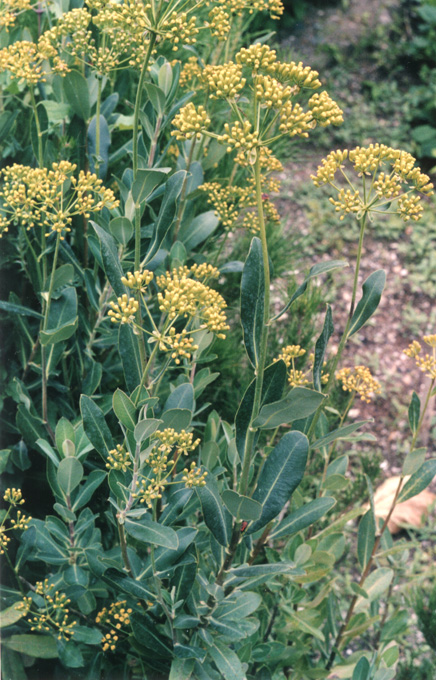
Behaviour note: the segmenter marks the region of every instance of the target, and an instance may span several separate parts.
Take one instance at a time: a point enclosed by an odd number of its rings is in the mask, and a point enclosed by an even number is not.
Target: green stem
[[[189,170],[192,163],[193,155],[196,143],[196,137],[194,137],[191,142],[190,149],[186,166],[186,173],[184,178],[180,197],[180,201],[178,211],[175,229],[173,238],[174,242],[176,241],[186,205],[186,200],[185,202],[187,187]]]
[[[122,556],[123,561],[125,568],[131,577],[134,578],[134,576],[128,555],[126,538],[124,529],[124,525],[117,521],[118,531]]]
[[[137,389],[137,395],[134,404],[136,408],[139,401],[142,387],[144,386],[149,374],[151,367],[159,346],[159,342],[156,342],[154,347],[151,353],[142,375],[141,381]]]
[[[42,380],[42,415],[44,424],[53,441],[55,440],[53,431],[48,422],[48,411],[47,386],[49,375],[48,376],[46,357],[45,345],[41,344],[41,358]],[[46,331],[47,328],[53,290],[54,278],[57,265],[61,235],[59,231],[56,238],[56,242],[48,293],[46,299],[43,298],[43,308],[44,318],[42,324],[42,330]]]
[[[260,411],[264,373],[266,361],[269,326],[270,300],[270,276],[268,250],[266,231],[263,209],[260,157],[258,153],[254,167],[256,190],[256,198],[262,250],[265,286],[264,299],[264,305],[263,322],[259,352],[259,359],[255,374],[256,378],[252,412],[246,440],[240,484],[240,493],[245,495],[248,488],[249,473],[251,464],[256,430],[251,426]]]
[[[96,155],[94,166],[97,177],[99,177],[100,161],[100,132],[101,134],[100,123],[101,100],[102,92],[102,78],[98,76],[98,85],[96,107],[96,140],[95,157]]]

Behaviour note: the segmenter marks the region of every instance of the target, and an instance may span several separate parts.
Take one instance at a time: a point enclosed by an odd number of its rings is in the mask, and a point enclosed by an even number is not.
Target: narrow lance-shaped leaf
[[[359,524],[357,551],[359,562],[362,569],[364,570],[371,556],[375,542],[376,532],[376,525],[374,515],[371,509],[369,509],[362,518]]]
[[[319,519],[334,506],[336,502],[334,498],[327,496],[316,499],[308,503],[297,510],[280,522],[270,533],[270,538],[274,539],[293,535],[307,528]]]
[[[124,274],[118,255],[118,250],[113,236],[102,228],[96,223],[96,222],[89,220],[96,233],[100,242],[100,249],[106,275],[113,289],[117,296],[120,296],[126,293],[126,289],[121,280]]]
[[[179,543],[176,532],[170,527],[164,526],[145,517],[144,519],[132,521],[126,517],[124,525],[127,533],[137,540],[145,543],[162,546],[172,550],[177,550]]]
[[[423,463],[419,469],[413,474],[403,487],[398,498],[398,502],[403,502],[423,491],[432,481],[436,474],[436,459],[430,459]]]
[[[263,429],[273,429],[280,425],[292,422],[307,417],[316,411],[318,407],[325,397],[322,393],[303,387],[294,387],[288,394],[288,395],[279,401],[268,404],[262,407],[258,417],[253,421],[253,426]]]
[[[253,237],[242,275],[241,286],[241,321],[243,329],[245,347],[250,360],[253,366],[257,368],[259,360],[260,344],[264,318],[265,278],[261,242],[259,238]]]
[[[245,680],[246,677],[239,659],[235,652],[230,649],[228,645],[223,644],[215,639],[213,643],[208,648],[208,652],[217,667],[222,678],[226,680]]]
[[[326,446],[332,442],[338,439],[343,439],[347,438],[357,430],[361,428],[366,423],[372,422],[372,420],[364,420],[356,423],[352,423],[343,427],[337,429],[324,436],[317,440],[311,445],[311,449],[318,449]]]
[[[225,547],[230,543],[231,527],[232,522],[230,514],[223,504],[220,496],[215,478],[209,474],[206,479],[206,486],[196,488],[201,504],[206,525],[218,542]]]
[[[277,516],[302,480],[307,460],[309,445],[307,437],[300,432],[294,431],[284,435],[267,459],[257,486],[252,498],[262,504],[262,516],[248,528],[248,533],[253,533],[264,526]]]
[[[132,401],[123,391],[118,388],[113,395],[112,403],[115,414],[121,423],[128,429],[134,431],[136,424],[136,408]]]
[[[138,205],[147,200],[157,186],[163,182],[170,170],[170,168],[155,168],[153,169],[138,169],[135,181],[132,186],[132,195],[134,202]]]
[[[145,257],[144,266],[156,255],[173,223],[177,212],[178,199],[181,192],[186,174],[186,171],[180,170],[172,175],[166,182],[164,195],[157,219],[154,225],[154,234],[152,238],[147,252]]]
[[[316,391],[321,391],[321,374],[328,342],[334,330],[332,316],[331,306],[327,304],[327,307],[323,329],[315,345],[315,356],[313,370],[313,384]]]
[[[409,424],[413,434],[415,434],[418,428],[420,416],[421,405],[419,397],[415,392],[413,392],[411,400],[408,411]]]
[[[127,387],[130,392],[134,391],[136,387],[140,384],[142,375],[142,368],[137,335],[135,336],[130,325],[124,324],[120,324],[119,333],[118,346]]]
[[[356,307],[351,320],[351,324],[348,333],[349,338],[360,329],[375,312],[379,304],[386,280],[386,274],[384,270],[377,270],[370,275],[362,285],[362,296]]]
[[[96,450],[106,459],[108,452],[114,448],[112,436],[106,422],[103,412],[93,400],[82,394],[80,401],[80,406],[85,433]]]

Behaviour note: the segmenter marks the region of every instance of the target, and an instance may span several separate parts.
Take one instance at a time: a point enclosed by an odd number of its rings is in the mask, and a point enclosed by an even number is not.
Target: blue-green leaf
[[[165,526],[146,517],[141,519],[137,519],[133,521],[128,518],[125,519],[125,528],[127,533],[135,539],[144,543],[162,546],[172,550],[177,550],[179,543],[177,534],[171,527]]]
[[[239,659],[235,652],[227,645],[215,639],[213,643],[208,648],[208,652],[215,664],[224,680],[246,680],[245,672]]]
[[[249,252],[243,269],[241,284],[241,321],[243,329],[245,347],[250,360],[253,366],[257,369],[259,358],[261,336],[264,322],[264,312],[265,278],[263,261],[262,246],[260,239],[255,236],[252,240]]]
[[[8,648],[31,657],[46,659],[51,659],[59,657],[55,638],[49,635],[27,634],[18,634],[4,639],[2,643]]]
[[[132,237],[134,232],[134,228],[132,222],[126,217],[116,217],[111,220],[109,224],[109,228],[110,232],[115,239],[120,243],[125,246],[127,245]]]
[[[259,481],[253,495],[253,499],[261,503],[263,507],[261,517],[248,528],[247,533],[253,533],[264,526],[277,516],[302,480],[307,460],[309,445],[307,437],[300,432],[294,431],[284,435],[268,457],[263,468]]]
[[[205,523],[217,541],[222,545],[226,547],[230,543],[232,519],[230,514],[223,504],[219,494],[217,484],[215,479],[212,475],[208,475],[206,479],[206,485],[202,487],[195,487],[201,502]]]
[[[136,409],[131,399],[121,389],[117,388],[113,395],[112,403],[114,412],[121,423],[123,425],[128,429],[132,431],[135,429],[136,423]]]
[[[97,141],[97,119],[94,115],[89,124],[87,133],[88,137],[88,156],[90,160],[90,169],[94,173],[97,160],[99,165],[98,173],[98,177],[102,178],[106,177],[109,161],[109,151],[111,140],[109,127],[105,116],[100,114],[99,119],[99,125],[100,129],[99,134],[100,144],[98,158],[97,157],[97,149],[96,145]]]
[[[270,539],[282,538],[284,536],[290,536],[305,529],[319,519],[335,505],[336,501],[331,497],[325,496],[316,499],[306,504],[294,512],[282,521],[270,532]]]
[[[165,185],[165,191],[157,219],[154,225],[153,236],[149,245],[143,265],[146,265],[156,255],[173,223],[177,213],[178,199],[180,195],[186,175],[186,171],[180,170],[173,174],[167,181]]]
[[[409,424],[413,434],[417,431],[420,418],[421,405],[419,397],[415,392],[413,392],[411,400],[408,411]]]
[[[120,324],[119,333],[118,346],[128,391],[132,393],[140,383],[142,376],[142,369],[138,341],[130,325]]]
[[[258,416],[254,421],[252,426],[264,429],[272,429],[284,424],[305,418],[315,412],[325,397],[322,393],[303,387],[295,387],[289,392],[287,396],[280,400],[263,406]]]
[[[362,518],[359,524],[358,535],[357,552],[360,565],[363,571],[366,566],[372,554],[372,551],[375,543],[376,533],[376,526],[374,514],[370,508]]]
[[[75,288],[71,287],[65,289],[57,300],[53,300],[51,304],[48,320],[47,327],[44,331],[40,330],[40,340],[42,345],[54,344],[67,339],[73,335],[77,328],[78,323],[77,310],[77,296]]]
[[[84,472],[82,464],[75,458],[70,456],[61,460],[57,469],[57,480],[60,487],[66,496],[70,496],[71,492],[79,485],[83,477]]]
[[[66,74],[63,80],[63,85],[65,96],[73,111],[78,117],[85,121],[89,120],[90,114],[90,108],[88,84],[84,76],[78,71],[73,70]]]
[[[328,342],[334,330],[332,318],[331,306],[327,304],[327,308],[325,318],[323,329],[315,345],[315,355],[313,369],[313,381],[314,389],[321,392],[321,374]]]
[[[429,486],[436,474],[436,459],[430,459],[423,463],[419,469],[413,474],[403,487],[398,498],[398,503],[406,501],[419,493]]]
[[[112,436],[106,422],[103,412],[95,402],[85,395],[81,395],[80,406],[85,433],[96,450],[105,458],[114,447]]]
[[[188,251],[192,250],[201,243],[203,242],[215,231],[219,224],[219,219],[214,211],[212,210],[197,215],[191,222],[187,221],[183,223],[180,229],[178,237],[180,241],[182,241]]]
[[[361,657],[361,658],[356,665],[353,672],[352,680],[369,680],[370,667],[370,663],[366,657]]]
[[[360,329],[375,312],[379,304],[386,281],[386,274],[384,270],[377,270],[370,275],[362,285],[362,296],[355,309],[351,320],[351,324],[348,333],[349,338]]]
[[[121,280],[124,274],[118,255],[117,247],[113,236],[102,228],[95,222],[90,219],[90,223],[94,229],[100,242],[100,250],[105,272],[108,279],[117,297],[122,295],[127,291]]]
[[[13,314],[17,314],[23,316],[28,316],[40,319],[44,318],[42,314],[34,310],[21,305],[0,300],[0,310]]]
[[[239,520],[245,520],[249,521],[256,520],[261,516],[262,508],[261,504],[249,497],[242,495],[235,491],[228,489],[222,492],[222,499],[225,506],[232,515]]]
[[[138,205],[147,200],[157,186],[163,182],[170,171],[170,168],[156,168],[152,169],[138,169],[135,181],[132,186],[132,193],[133,201]]]

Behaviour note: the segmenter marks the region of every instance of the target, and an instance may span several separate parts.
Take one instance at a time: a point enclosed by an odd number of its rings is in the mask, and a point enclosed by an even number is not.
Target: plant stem
[[[96,107],[96,140],[95,155],[96,157],[94,165],[96,175],[99,177],[100,163],[100,135],[101,131],[100,126],[101,97],[102,93],[102,79],[100,76],[98,79],[98,85]]]
[[[124,525],[117,520],[118,531],[123,562],[126,569],[130,576],[134,579],[134,576],[128,555],[127,548],[126,538],[125,536]]]
[[[191,141],[189,154],[186,165],[186,173],[184,178],[180,197],[180,201],[178,211],[176,223],[174,231],[173,241],[176,242],[178,234],[183,216],[186,204],[185,200],[186,196],[188,177],[189,170],[192,163],[193,155],[195,147],[196,141],[196,136]]]
[[[250,468],[252,457],[256,430],[251,426],[260,411],[264,373],[266,361],[268,334],[269,330],[270,296],[270,276],[268,250],[266,234],[266,227],[264,218],[262,194],[261,177],[260,157],[258,152],[254,168],[256,189],[256,198],[262,249],[265,288],[264,293],[264,304],[263,321],[259,352],[259,360],[255,372],[256,378],[252,412],[246,440],[240,484],[240,493],[244,495],[247,493]]]

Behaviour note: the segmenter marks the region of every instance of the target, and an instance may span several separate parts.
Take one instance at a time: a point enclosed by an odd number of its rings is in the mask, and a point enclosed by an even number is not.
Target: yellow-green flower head
[[[139,302],[133,297],[128,298],[127,294],[123,294],[122,296],[117,298],[117,302],[110,301],[110,305],[111,309],[108,311],[108,315],[113,323],[127,324],[134,323],[136,315],[139,308]]]
[[[300,104],[296,103],[293,105],[289,100],[284,106],[281,112],[279,130],[283,134],[289,134],[290,137],[299,136],[306,138],[309,136],[309,131],[314,128],[315,122],[311,111],[304,111]]]
[[[343,368],[336,373],[336,379],[342,383],[342,389],[345,391],[358,393],[363,402],[370,403],[371,399],[371,395],[376,395],[381,393],[381,385],[372,375],[369,369],[364,366],[357,366],[353,369],[349,368]]]
[[[235,55],[236,63],[250,68],[254,74],[259,71],[269,72],[275,63],[277,58],[276,51],[271,49],[268,45],[264,45],[259,43],[254,43],[247,48],[243,48]]]
[[[195,83],[196,89],[197,91],[202,88],[204,84],[202,79],[203,69],[200,65],[196,56],[191,56],[185,64],[184,64],[180,73],[179,82],[180,87],[185,88],[185,87],[192,88]]]
[[[126,286],[132,289],[138,290],[143,293],[145,293],[147,289],[148,284],[153,280],[154,276],[153,272],[147,270],[141,271],[136,271],[132,274],[131,272],[127,272],[126,276],[121,278],[121,282]]]
[[[210,29],[212,36],[222,41],[226,39],[230,31],[231,25],[231,14],[227,11],[225,7],[218,5],[213,6],[208,15],[209,20],[206,24],[206,27]]]
[[[0,71],[8,71],[11,77],[30,86],[41,82],[45,82],[45,73],[43,69],[43,57],[34,43],[27,41],[17,41],[11,45],[0,50]]]
[[[225,123],[224,128],[224,132],[220,137],[220,141],[227,145],[227,152],[231,152],[234,150],[240,151],[244,157],[257,148],[259,144],[259,134],[254,130],[250,121],[245,120],[243,124],[239,121],[236,121],[231,127],[229,123]]]
[[[0,28],[5,28],[7,32],[9,28],[11,26],[15,23],[17,15],[32,8],[36,4],[35,0],[2,0],[2,4],[0,8]]]
[[[176,137],[178,141],[188,140],[195,136],[200,139],[203,131],[207,130],[211,122],[204,107],[201,105],[197,107],[191,102],[190,102],[180,110],[180,111],[175,117],[172,123],[176,129],[171,132],[171,135]]]
[[[106,466],[109,469],[120,470],[123,472],[125,472],[131,464],[131,457],[129,452],[121,445],[117,445],[116,448],[109,451]]]
[[[353,211],[358,216],[366,212],[398,213],[404,221],[420,219],[423,210],[420,196],[415,194],[432,195],[433,187],[428,176],[415,166],[416,161],[409,153],[379,144],[372,144],[367,147],[358,147],[348,152],[347,150],[331,152],[318,168],[316,175],[310,176],[316,186],[331,185],[337,192],[337,199],[330,198],[337,211],[342,212],[342,216]],[[337,173],[345,178],[352,189],[345,190],[335,184]],[[347,157],[352,165],[352,170],[359,179],[360,188],[355,185],[355,180],[347,169]]]
[[[159,350],[170,353],[171,357],[178,366],[183,358],[190,362],[192,357],[192,353],[198,350],[198,345],[195,344],[194,338],[191,337],[186,329],[184,329],[179,333],[172,327],[167,334],[163,334],[158,331],[154,331],[152,335],[159,343]]]
[[[110,629],[109,632],[105,633],[102,640],[102,652],[114,652],[120,639],[125,639],[125,635],[130,633],[130,619],[133,609],[127,606],[127,600],[112,603],[109,609],[105,608],[99,611],[95,619],[96,624],[104,626],[105,630]]]
[[[332,100],[326,91],[319,93],[315,93],[309,100],[308,105],[314,119],[318,123],[323,127],[331,124],[338,125],[343,122],[343,112],[334,100]]]
[[[321,86],[321,82],[318,77],[319,73],[308,66],[303,66],[302,62],[297,63],[293,62],[286,62],[272,61],[267,70],[271,75],[283,84],[295,86],[299,88],[312,89],[317,89]]]
[[[44,599],[44,605],[38,606],[34,611],[35,604],[31,598],[24,598],[24,603],[30,611],[27,621],[31,626],[31,630],[40,633],[55,633],[58,640],[64,640],[68,641],[74,634],[74,629],[78,622],[70,619],[70,611],[69,609],[70,599],[63,593],[54,589],[54,584],[49,584],[48,579],[43,582],[37,582],[35,585],[35,592]]]
[[[262,102],[265,107],[278,109],[282,107],[285,101],[286,101],[291,97],[294,92],[294,88],[290,86],[284,86],[277,80],[271,76],[259,74],[254,79],[255,90],[258,100]]]
[[[202,327],[206,328],[221,338],[225,337],[224,331],[229,329],[224,310],[227,304],[219,293],[201,282],[191,278],[188,268],[181,267],[156,278],[157,285],[160,289],[158,296],[159,309],[168,315],[168,319],[185,318],[198,319]]]
[[[12,488],[6,488],[3,498],[5,502],[6,502],[13,506],[24,504],[24,500],[22,496],[22,493],[20,489]]]
[[[185,468],[183,471],[182,481],[184,482],[186,488],[201,487],[206,485],[206,477],[208,473],[206,470],[202,470],[202,468],[196,466],[196,463],[193,461],[190,466],[190,468]]]
[[[414,340],[404,352],[409,357],[415,359],[415,362],[419,369],[428,377],[433,380],[436,380],[436,334],[423,336],[423,339],[426,344],[432,348],[432,353],[421,354],[422,350],[421,344]]]
[[[174,428],[165,428],[164,430],[155,432],[154,437],[159,442],[157,445],[158,449],[166,454],[171,454],[174,450],[177,455],[187,455],[195,450],[200,443],[200,439],[194,440],[194,436],[192,432],[188,432],[183,429],[178,433]]]
[[[212,98],[219,98],[234,99],[237,94],[242,90],[246,82],[245,78],[242,78],[242,67],[232,62],[228,62],[220,66],[213,66],[209,65],[205,67],[202,76],[207,85]]]

